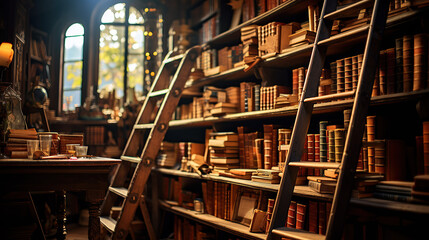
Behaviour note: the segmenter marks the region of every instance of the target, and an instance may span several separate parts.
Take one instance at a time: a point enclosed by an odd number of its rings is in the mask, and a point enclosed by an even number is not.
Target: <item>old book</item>
[[[386,94],[391,94],[395,93],[395,50],[394,48],[390,48],[385,50],[386,58]]]
[[[300,229],[303,230],[305,229],[306,217],[306,213],[307,205],[301,203],[297,203],[296,212],[296,229]]]
[[[428,49],[427,45],[428,43],[426,34],[417,34],[415,35],[414,36],[414,41],[413,45],[414,49],[414,58],[413,85],[413,91],[423,90],[426,86],[427,78],[427,67]]]
[[[344,58],[344,84],[345,91],[351,91],[353,90],[352,69],[353,65],[352,64],[352,57],[346,57],[348,58]]]
[[[320,121],[319,123],[320,143],[319,141],[320,147],[320,161],[323,162],[327,162],[327,146],[328,148],[327,140],[327,136],[326,129],[328,122],[326,121]]]
[[[359,74],[358,61],[358,57],[357,55],[352,57],[352,89],[355,90],[357,89]]]
[[[209,146],[218,147],[238,147],[238,141],[231,141],[219,139],[209,139]]]
[[[315,36],[315,32],[307,30],[302,30],[304,31],[297,31],[296,33],[289,35],[289,46],[293,47],[295,45],[302,43],[310,43],[314,42]]]
[[[301,98],[301,97],[304,85],[305,79],[306,69],[303,67],[302,67],[298,69],[298,102]]]
[[[313,162],[315,161],[314,156],[315,149],[314,148],[314,138],[315,138],[314,134],[307,134],[307,161]],[[306,169],[309,176],[315,175],[314,174],[314,169],[312,168]]]
[[[411,35],[406,35],[404,36],[403,37],[403,91],[406,92],[412,91],[413,87],[413,57],[414,59],[413,52],[413,36]]]
[[[27,150],[23,151],[11,151],[10,156],[12,158],[22,158],[26,159],[28,157],[27,154]]]
[[[330,63],[330,68],[331,84],[331,93],[337,93],[337,70],[336,61]]]
[[[238,138],[239,150],[239,154],[240,164],[242,168],[244,168],[245,160],[245,150],[244,152],[245,142],[244,137],[245,127],[243,126],[238,126],[237,128]]]
[[[290,228],[296,228],[296,220],[297,202],[295,201],[291,201],[289,206],[287,220],[287,227]]]
[[[254,110],[257,111],[261,110],[260,107],[260,91],[261,85],[259,84],[255,84],[254,87]]]
[[[318,211],[319,209],[318,216],[318,233],[324,235],[326,232],[326,228],[327,224],[326,217],[327,213],[326,212],[326,202],[320,201],[318,203]]]
[[[402,37],[400,38],[395,39],[395,92],[402,92],[403,90],[403,39]]]
[[[308,227],[309,232],[316,233],[318,233],[318,202],[313,200],[310,200],[309,203],[309,229]]]
[[[424,121],[423,124],[423,141],[422,146],[423,144],[423,150],[424,170],[424,174],[429,174],[429,121]]]
[[[379,68],[378,74],[379,72],[379,85],[378,87],[379,91],[379,95],[383,95],[387,94],[387,82],[386,77],[387,75],[386,70],[387,72],[386,59],[386,52],[385,50],[381,50],[379,56]]]
[[[260,138],[256,139],[254,141],[255,146],[254,146],[257,162],[257,168],[260,169],[264,168],[264,139]]]
[[[337,76],[336,87],[337,93],[340,93],[345,91],[345,87],[344,68],[344,59],[338,59],[336,62],[336,72]]]
[[[308,185],[310,189],[314,190],[315,192],[329,194],[333,194],[335,191],[336,184],[335,183],[325,182],[312,181],[308,181]]]

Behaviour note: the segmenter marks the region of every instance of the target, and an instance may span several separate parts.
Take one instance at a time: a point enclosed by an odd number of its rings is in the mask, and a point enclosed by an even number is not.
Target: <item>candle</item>
[[[3,42],[0,46],[0,66],[9,67],[10,64],[13,58],[13,53],[12,44],[10,43]]]

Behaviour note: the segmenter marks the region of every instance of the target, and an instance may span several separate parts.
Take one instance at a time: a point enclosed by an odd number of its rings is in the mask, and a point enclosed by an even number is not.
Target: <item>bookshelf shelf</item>
[[[172,120],[169,125],[170,128],[192,127],[205,127],[210,126],[216,123],[248,120],[265,119],[278,117],[293,116],[297,113],[297,106],[288,106],[283,108],[268,110],[229,114],[222,117],[216,117],[198,118],[182,120]],[[397,93],[386,95],[372,97],[371,106],[390,104],[407,101],[415,100],[425,95],[429,94],[429,89],[424,89],[424,90],[402,93]],[[342,100],[340,101],[328,102],[315,104],[313,113],[317,114],[337,112],[343,110],[352,106],[352,100]],[[146,126],[150,128],[150,125]]]
[[[211,215],[198,212],[186,209],[181,207],[169,205],[167,202],[160,200],[159,203],[162,209],[195,221],[204,224],[233,234],[239,236],[244,237],[247,239],[255,239],[259,240],[266,239],[266,234],[258,233],[253,233],[249,232],[249,228],[241,224],[225,220],[215,217]]]
[[[316,2],[315,0],[308,1],[300,0],[291,0],[281,4],[276,7],[253,18],[241,24],[218,35],[206,44],[213,48],[218,48],[222,46],[231,45],[233,41],[239,43],[240,39],[240,28],[254,24],[263,25],[273,21],[277,21],[291,19],[295,15],[306,10],[307,9],[307,5]]]

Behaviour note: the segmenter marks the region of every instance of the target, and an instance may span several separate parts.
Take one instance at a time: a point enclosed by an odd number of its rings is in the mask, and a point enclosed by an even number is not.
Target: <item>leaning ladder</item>
[[[150,217],[144,199],[143,192],[162,141],[166,133],[169,122],[182,94],[183,89],[201,49],[198,45],[186,51],[187,52],[183,54],[171,57],[171,52],[167,55],[162,64],[140,111],[135,124],[129,137],[121,158],[122,161],[117,170],[113,178],[102,205],[100,215],[100,221],[103,227],[109,231],[112,239],[124,239],[126,238],[138,207],[140,208],[147,231],[151,240],[156,239],[156,235],[150,220]],[[118,197],[123,198],[119,214],[116,220],[112,218],[111,211],[114,204],[117,204]],[[154,123],[150,123],[152,112],[157,111]],[[156,109],[161,99],[161,103],[158,110]],[[169,79],[174,74],[173,79]]]
[[[341,239],[347,209],[351,196],[354,178],[364,130],[364,124],[370,100],[378,59],[381,39],[386,23],[389,1],[385,0],[363,0],[336,11],[337,0],[325,0],[323,6],[310,61],[302,96],[300,100],[289,149],[286,159],[285,168],[275,203],[267,237],[267,239],[276,239],[282,237],[290,239]],[[373,6],[373,10],[366,43],[361,71],[356,92],[333,94],[330,99],[338,97],[354,97],[353,108],[341,163],[323,162],[300,162],[310,122],[314,104],[326,99],[326,96],[317,97],[319,81],[328,46],[333,41],[329,41],[333,20],[346,15],[353,11]],[[298,171],[300,167],[305,168],[330,169],[340,169],[339,176],[332,204],[326,235],[320,235],[300,230],[285,227],[286,218],[294,189]]]

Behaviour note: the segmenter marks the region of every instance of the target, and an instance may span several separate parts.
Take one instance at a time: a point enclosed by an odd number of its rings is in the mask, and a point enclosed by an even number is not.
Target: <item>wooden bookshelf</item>
[[[195,221],[208,226],[239,236],[249,239],[262,240],[266,239],[266,234],[258,233],[253,233],[249,232],[249,228],[241,224],[221,219],[208,214],[206,214],[187,209],[177,206],[173,206],[169,204],[165,201],[160,200],[159,203],[161,208],[165,210],[181,216]]]

